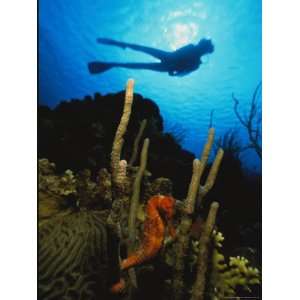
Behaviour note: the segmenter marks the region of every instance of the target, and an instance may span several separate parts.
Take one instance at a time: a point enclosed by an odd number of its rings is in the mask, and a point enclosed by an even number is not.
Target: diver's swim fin
[[[104,72],[114,67],[114,65],[110,63],[96,62],[91,62],[89,63],[88,64],[88,68],[90,73],[92,74],[96,74]]]

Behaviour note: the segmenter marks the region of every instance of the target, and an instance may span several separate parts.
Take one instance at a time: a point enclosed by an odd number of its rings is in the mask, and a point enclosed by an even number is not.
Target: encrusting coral
[[[209,294],[211,299],[222,299],[223,295],[233,295],[236,286],[241,285],[245,287],[259,282],[257,278],[258,270],[248,267],[248,261],[243,258],[231,258],[229,264],[222,264],[221,255],[216,249],[220,246],[220,235],[213,233],[219,204],[215,202],[211,203],[208,216],[200,216],[203,224],[199,233],[200,238],[196,244],[191,235],[192,225],[202,206],[204,198],[214,185],[223,156],[223,149],[219,150],[211,166],[207,178],[202,185],[201,180],[207,165],[215,134],[214,128],[209,128],[208,137],[200,158],[194,160],[192,174],[188,191],[184,201],[175,200],[172,195],[172,182],[166,178],[158,178],[150,180],[151,173],[147,170],[147,163],[150,140],[144,137],[139,166],[134,166],[139,152],[139,146],[147,124],[146,119],[141,123],[133,147],[131,158],[129,163],[121,157],[124,140],[132,109],[134,81],[130,79],[127,83],[123,113],[115,135],[111,155],[111,170],[101,169],[95,183],[91,178],[91,173],[87,170],[76,175],[69,171],[60,176],[54,174],[54,165],[45,160],[40,160],[40,216],[43,221],[40,226],[40,243],[39,254],[41,261],[40,275],[43,280],[38,283],[45,300],[52,298],[54,292],[60,300],[69,295],[69,299],[79,299],[81,294],[85,295],[85,300],[106,299],[107,293],[117,294],[123,292],[122,297],[130,300],[134,298],[135,292],[138,288],[139,270],[144,263],[154,261],[158,255],[170,267],[172,276],[165,279],[171,281],[171,294],[163,299],[181,300],[191,290],[188,296],[191,300],[201,300]],[[195,256],[193,267],[195,274],[188,283],[186,279],[187,258]],[[97,268],[91,265],[96,258],[99,263]],[[66,251],[61,250],[65,245],[69,245]],[[124,274],[120,274],[128,270],[129,278]],[[67,213],[61,214],[63,206]],[[221,274],[225,267],[230,269]],[[73,203],[72,210],[67,204]],[[59,272],[55,271],[60,262]],[[64,283],[58,290],[59,282]],[[213,240],[217,242],[211,247]],[[102,258],[97,257],[101,252]],[[214,266],[210,272],[210,265]]]

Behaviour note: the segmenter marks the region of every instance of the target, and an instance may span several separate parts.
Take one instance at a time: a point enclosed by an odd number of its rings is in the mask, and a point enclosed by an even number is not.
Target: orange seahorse
[[[146,219],[144,225],[144,237],[141,245],[138,250],[133,253],[128,257],[121,262],[121,271],[140,264],[154,257],[159,251],[161,249],[165,234],[166,227],[168,226],[169,234],[174,237],[175,235],[175,231],[172,224],[172,219],[174,214],[175,206],[175,201],[173,197],[169,196],[156,195],[151,198],[148,202],[146,209]]]

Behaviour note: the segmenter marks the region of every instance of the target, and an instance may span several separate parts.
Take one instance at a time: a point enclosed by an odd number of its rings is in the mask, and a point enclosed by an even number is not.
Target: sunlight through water
[[[123,89],[128,78],[134,78],[136,82],[136,92],[155,101],[159,105],[164,121],[164,129],[183,128],[186,134],[182,145],[189,151],[198,154],[205,140],[210,117],[210,111],[214,111],[213,124],[216,128],[217,137],[224,134],[227,130],[238,127],[241,140],[247,143],[247,132],[240,125],[233,111],[232,92],[240,101],[240,107],[242,114],[248,111],[254,89],[261,80],[261,2],[250,0],[228,0],[224,1],[210,0],[175,0],[153,1],[117,0],[113,1],[99,0],[40,0],[39,29],[39,102],[53,107],[62,100],[81,99],[87,95],[92,95],[96,92],[103,94],[117,92]],[[211,38],[216,50],[204,59],[199,69],[185,77],[172,77],[167,74],[144,70],[114,69],[98,75],[92,75],[88,72],[87,63],[94,60],[116,62],[156,62],[155,58],[132,50],[100,45],[96,41],[99,36],[158,48],[169,52],[189,43],[198,43],[201,38]],[[247,166],[260,170],[260,161],[252,150],[243,155],[243,161]]]

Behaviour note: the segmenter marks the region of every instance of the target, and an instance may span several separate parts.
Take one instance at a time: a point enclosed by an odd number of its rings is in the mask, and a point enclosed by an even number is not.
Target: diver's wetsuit
[[[145,69],[157,71],[162,72],[167,72],[171,76],[183,76],[198,69],[201,63],[201,55],[206,54],[201,52],[201,50],[196,46],[192,44],[187,45],[172,52],[165,51],[151,47],[147,47],[135,44],[121,42],[110,39],[98,38],[97,42],[102,44],[111,45],[119,47],[123,49],[127,48],[148,54],[160,60],[162,62],[152,63],[114,63],[116,62],[109,63],[97,62],[93,62],[89,64],[89,69],[91,73],[100,73],[105,71],[113,67],[120,67],[134,69]]]

